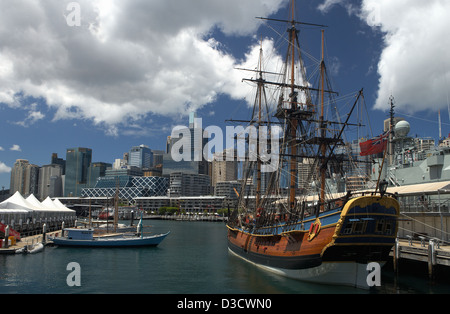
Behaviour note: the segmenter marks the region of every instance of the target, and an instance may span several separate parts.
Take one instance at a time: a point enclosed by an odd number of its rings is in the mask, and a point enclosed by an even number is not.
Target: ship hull
[[[318,266],[301,269],[289,269],[264,265],[245,258],[242,254],[236,254],[233,250],[229,249],[230,253],[263,270],[281,276],[301,281],[321,284],[346,286],[355,287],[361,289],[368,289],[367,276],[368,275],[367,264],[362,264],[354,262],[323,262]]]
[[[89,240],[77,239],[72,239],[64,237],[60,237],[50,238],[54,245],[70,247],[111,248],[138,247],[154,247],[159,245],[169,233],[143,237],[123,237],[123,236],[107,238],[94,238]]]
[[[342,208],[330,212],[326,212],[289,226],[277,225],[270,229],[275,232],[264,234],[259,234],[254,231],[250,232],[244,229],[228,227],[228,246],[230,251],[241,258],[269,271],[292,278],[315,282],[356,286],[360,288],[364,286],[367,275],[366,267],[368,263],[373,262],[383,263],[388,260],[390,251],[395,242],[397,231],[397,221],[399,205],[395,199],[389,197],[371,196],[364,196],[348,201]],[[358,281],[363,275],[364,281]]]

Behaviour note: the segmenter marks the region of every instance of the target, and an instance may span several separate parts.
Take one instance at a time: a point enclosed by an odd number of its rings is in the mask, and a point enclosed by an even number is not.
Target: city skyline
[[[255,16],[287,19],[288,0],[262,1],[234,1],[225,5],[219,1],[202,1],[197,7],[181,1],[176,9],[167,2],[156,8],[154,2],[142,1],[129,2],[77,1],[81,9],[81,26],[68,25],[66,19],[69,15],[66,2],[55,2],[18,0],[13,7],[4,2],[0,6],[0,27],[5,29],[0,38],[0,108],[2,115],[0,150],[0,185],[9,188],[11,169],[18,158],[37,165],[49,164],[51,152],[64,157],[67,147],[90,147],[93,151],[93,162],[113,162],[132,146],[143,144],[158,150],[164,150],[167,136],[176,124],[184,124],[190,111],[196,111],[203,119],[204,126],[215,125],[225,128],[225,120],[248,118],[248,104],[253,100],[249,87],[242,79],[252,74],[235,68],[254,68],[262,41],[268,71],[274,70],[269,60],[280,61],[278,36],[286,32],[286,24],[259,21]],[[411,122],[411,135],[438,139],[438,110],[441,110],[442,134],[447,136],[449,128],[448,116],[450,69],[445,51],[450,39],[444,34],[449,22],[443,13],[450,11],[449,4],[436,0],[422,1],[324,0],[313,2],[297,1],[297,15],[300,20],[330,26],[325,29],[326,58],[335,89],[343,96],[353,95],[363,87],[374,136],[381,133],[383,120],[388,116],[389,96],[395,96],[396,114]],[[320,29],[301,27],[300,38],[309,53],[318,57],[320,48]],[[338,103],[344,112],[348,102]]]

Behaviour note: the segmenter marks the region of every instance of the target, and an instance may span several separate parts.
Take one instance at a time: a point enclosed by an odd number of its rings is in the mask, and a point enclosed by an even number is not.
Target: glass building
[[[72,197],[81,196],[81,190],[87,186],[88,178],[88,169],[91,163],[92,157],[92,149],[86,148],[69,148],[66,152],[66,167],[65,178],[64,197]]]
[[[150,168],[153,164],[153,153],[149,147],[145,145],[141,145],[139,146],[135,146],[131,148],[129,155],[128,164],[131,166],[133,166],[141,168]]]
[[[114,197],[118,189],[119,192],[119,198],[131,201],[135,198],[138,197],[165,196],[169,186],[169,179],[161,177],[147,177],[123,175],[111,176],[99,177],[94,188],[83,188],[81,197]]]
[[[179,138],[168,137],[166,148],[166,154],[163,155],[163,176],[167,176],[171,174],[180,172],[190,174],[198,174],[209,175],[209,162],[204,158],[203,153],[204,148],[207,152],[207,147],[209,139],[203,137],[204,131],[200,126],[196,124],[196,117],[195,113],[191,113],[189,119],[189,128],[185,127],[179,129],[182,134],[187,134],[188,138],[184,139],[181,133]],[[181,145],[179,153],[187,158],[176,162],[172,157],[171,151],[173,146],[180,140],[185,141],[183,142],[189,144],[185,146]],[[182,152],[186,148],[190,148],[189,152]]]
[[[97,181],[98,178],[101,177],[105,176],[106,172],[107,169],[112,167],[112,164],[108,163],[101,162],[97,162],[95,163],[91,163],[91,164],[88,169],[88,179],[86,188],[87,187],[93,187],[96,185]]]

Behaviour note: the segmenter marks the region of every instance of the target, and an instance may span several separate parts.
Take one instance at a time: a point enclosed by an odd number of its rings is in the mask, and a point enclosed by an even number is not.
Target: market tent
[[[57,210],[59,209],[54,203],[51,199],[52,198],[48,197],[42,202],[42,205],[49,209],[53,210]]]
[[[61,202],[60,205],[56,203],[49,197],[48,197],[41,203],[43,207],[49,210],[56,216],[59,218],[61,218],[69,216],[75,216],[76,211],[66,208]]]
[[[29,211],[33,211],[34,207],[31,203],[24,199],[20,193],[16,191],[16,193],[6,200],[0,203],[0,209],[6,209],[13,210],[17,209]]]
[[[75,211],[71,210],[66,207],[59,201],[55,204],[49,197],[43,202],[41,202],[32,194],[25,199],[19,192],[17,192],[6,200],[0,203],[0,222],[3,221],[6,223],[17,222],[21,219],[23,222],[27,219],[51,219],[49,220],[61,219],[64,217],[70,218],[75,216]]]
[[[44,209],[41,202],[33,195],[35,194],[30,194],[26,199],[26,201],[33,205],[35,209]]]
[[[60,213],[56,212],[54,208],[50,208],[44,204],[39,201],[33,194],[32,194],[25,199],[32,205],[34,210],[38,215],[35,215],[36,218],[50,219],[51,220],[61,216]]]
[[[13,225],[17,223],[25,222],[28,219],[32,218],[35,212],[34,210],[34,206],[25,200],[19,192],[16,193],[6,200],[0,203],[0,222]]]
[[[55,199],[54,201],[53,199],[53,203],[57,206],[56,207],[59,209],[63,211],[68,212],[75,213],[75,210],[72,210],[68,208],[63,204],[62,203],[59,199]]]

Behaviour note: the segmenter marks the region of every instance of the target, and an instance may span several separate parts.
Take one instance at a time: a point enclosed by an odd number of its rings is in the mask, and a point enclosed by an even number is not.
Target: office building
[[[230,158],[233,149],[227,149],[222,152],[214,154],[212,162],[212,184],[215,188],[218,182],[231,181],[237,180],[238,170],[238,162],[235,158],[234,160]],[[237,157],[237,153],[235,149],[233,156]]]
[[[155,196],[153,197],[139,197],[135,198],[136,206],[144,211],[149,212],[158,213],[158,210],[162,207],[178,207],[181,213],[188,213],[193,214],[209,212],[210,213],[214,213],[222,208],[226,208],[225,197],[215,196],[202,196],[180,197]]]
[[[88,176],[87,183],[86,187],[93,187],[96,185],[97,181],[98,178],[101,177],[105,176],[107,170],[112,168],[112,164],[101,162],[94,162],[96,163],[91,163],[91,164],[88,168]]]
[[[217,182],[217,183],[214,190],[214,195],[217,196],[225,197],[228,199],[237,199],[242,186],[242,181],[235,180],[233,181],[225,181]]]
[[[65,179],[64,196],[68,197],[70,196],[72,197],[81,196],[81,190],[87,186],[88,178],[88,169],[91,163],[92,157],[92,149],[86,148],[69,148],[66,152],[66,172]]]
[[[163,155],[163,176],[168,176],[172,173],[182,172],[183,173],[209,175],[209,162],[204,158],[203,153],[204,148],[207,151],[208,138],[203,138],[204,130],[196,122],[196,117],[195,113],[191,113],[189,120],[189,127],[180,128],[180,132],[179,137],[175,137],[169,136],[167,139],[166,150],[166,154]],[[178,145],[174,147],[179,148],[178,153],[183,156],[182,160],[175,160],[172,157],[172,149],[176,143],[182,139],[185,145]],[[189,152],[183,152],[184,149],[189,149]],[[189,138],[184,138],[183,136],[187,136]]]
[[[33,194],[38,195],[39,166],[30,164],[28,160],[22,159],[17,159],[11,171],[10,190],[11,195],[18,191],[24,196],[29,196],[27,195]]]
[[[148,146],[144,145],[139,145],[141,146],[136,146],[132,147],[129,153],[128,164],[128,165],[137,167],[142,168],[148,168],[152,166],[153,164],[153,154],[151,150]]]
[[[49,165],[45,165],[40,168],[39,177],[39,186],[37,198],[43,201],[49,196],[52,198],[57,197],[63,196],[62,176],[63,172],[63,167],[59,164],[51,164]]]
[[[60,175],[65,175],[65,169],[66,161],[62,158],[58,158],[58,154],[56,153],[52,153],[51,162],[50,164],[55,164],[60,165],[62,170],[62,174]]]
[[[163,160],[163,155],[166,153],[162,150],[152,150],[153,156],[153,163],[152,167],[158,167],[160,164],[162,168]]]
[[[212,195],[212,189],[210,177],[207,175],[184,173],[180,172],[176,173],[175,172],[170,174],[170,184],[168,196],[171,197],[191,196]]]
[[[105,174],[106,177],[125,176],[143,176],[143,172],[142,169],[134,166],[127,165],[120,168],[118,168],[106,169]]]

